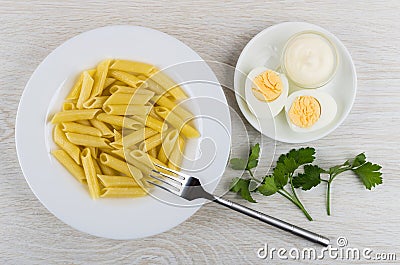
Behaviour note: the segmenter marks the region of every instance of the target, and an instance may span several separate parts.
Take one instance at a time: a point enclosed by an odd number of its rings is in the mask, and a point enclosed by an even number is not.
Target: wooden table
[[[324,209],[324,189],[322,185],[311,192],[300,192],[300,196],[316,220],[311,223],[289,202],[280,196],[265,197],[255,196],[259,203],[246,205],[333,238],[346,236],[349,247],[370,248],[377,252],[395,252],[400,260],[400,205],[398,193],[400,188],[399,168],[400,102],[400,36],[399,1],[234,1],[178,1],[174,3],[165,0],[136,2],[132,1],[19,1],[3,0],[0,5],[0,103],[0,168],[1,172],[0,199],[0,264],[206,264],[309,263],[311,261],[262,260],[257,257],[257,250],[266,243],[270,247],[291,249],[317,246],[216,205],[207,204],[180,226],[160,235],[140,240],[118,241],[99,238],[76,231],[60,221],[45,209],[29,188],[21,172],[16,155],[14,137],[15,117],[19,100],[25,85],[37,65],[54,49],[68,39],[82,32],[102,26],[120,24],[140,25],[160,30],[180,39],[207,60],[213,60],[234,66],[242,49],[253,36],[264,28],[285,21],[305,21],[317,24],[336,34],[348,48],[356,65],[359,83],[356,101],[348,118],[338,129],[323,139],[304,145],[276,143],[276,153],[279,154],[295,147],[310,145],[317,149],[319,164],[327,167],[341,162],[364,150],[369,159],[383,166],[384,184],[373,191],[366,191],[355,176],[347,173],[335,181],[333,189],[333,215],[328,217]],[[244,132],[234,131],[234,151],[243,152],[247,147],[240,143]],[[269,157],[275,143],[263,136],[263,157]],[[260,141],[259,134],[246,123],[251,142]],[[239,112],[233,93],[227,90],[227,98],[234,111]],[[223,176],[219,191],[225,190],[233,174]],[[262,175],[269,167],[268,159],[263,159],[257,174]],[[229,193],[224,197],[243,203],[236,195]],[[234,129],[241,121],[240,116],[233,118]],[[338,262],[328,258],[322,262],[326,264]],[[361,264],[368,261],[354,261]],[[222,78],[229,78],[217,73]]]

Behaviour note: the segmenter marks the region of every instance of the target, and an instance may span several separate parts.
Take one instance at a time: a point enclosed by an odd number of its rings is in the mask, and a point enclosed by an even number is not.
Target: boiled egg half
[[[337,113],[337,106],[336,102],[332,96],[322,91],[316,90],[315,89],[311,90],[307,89],[294,92],[289,96],[285,105],[285,112],[288,124],[293,131],[300,132],[311,132],[322,128],[330,124],[334,119]]]
[[[266,119],[275,117],[280,113],[284,106],[287,99],[289,87],[287,79],[285,75],[274,71],[264,67],[257,67],[248,74],[245,85],[245,98],[251,112],[259,119]]]

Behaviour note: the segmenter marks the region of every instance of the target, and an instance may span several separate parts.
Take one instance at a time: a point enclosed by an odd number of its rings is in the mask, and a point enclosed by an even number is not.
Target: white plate
[[[286,22],[269,27],[258,34],[249,42],[243,50],[238,60],[236,67],[234,81],[234,86],[236,94],[236,99],[243,114],[252,126],[263,134],[271,138],[282,142],[293,143],[302,143],[319,139],[327,135],[337,128],[345,119],[348,115],[351,109],[355,99],[357,86],[357,80],[355,68],[351,57],[348,51],[340,40],[336,38],[333,34],[318,26],[303,22]],[[337,101],[338,111],[336,117],[329,125],[316,131],[308,133],[298,133],[291,130],[286,120],[284,111],[274,118],[274,122],[268,121],[269,122],[260,121],[252,114],[247,105],[244,94],[246,75],[253,69],[260,66],[264,66],[273,69],[278,69],[280,66],[280,60],[283,48],[288,39],[293,35],[299,32],[307,30],[314,30],[324,33],[335,45],[338,52],[339,62],[337,71],[332,81],[319,89],[329,93]],[[291,84],[290,92],[299,89]]]
[[[213,192],[225,168],[229,154],[230,142],[230,116],[225,96],[213,72],[197,53],[178,40],[164,33],[147,28],[130,26],[112,26],[97,29],[83,33],[67,41],[52,52],[37,68],[27,84],[20,102],[16,123],[16,144],[19,161],[26,180],[34,193],[47,209],[64,222],[81,231],[98,236],[116,239],[134,239],[153,235],[169,230],[186,220],[200,208],[201,203],[189,203],[162,190],[155,190],[152,196],[134,199],[106,199],[92,200],[83,186],[74,179],[48,152],[55,147],[51,135],[52,126],[48,121],[51,114],[60,110],[62,101],[70,90],[76,77],[82,70],[91,68],[106,58],[123,58],[151,63],[166,71],[176,81],[183,84],[184,89],[191,98],[185,105],[198,117],[196,124],[201,134],[201,139],[190,141],[185,151],[186,156],[198,159],[193,163],[184,160],[184,167],[202,180],[208,190]]]

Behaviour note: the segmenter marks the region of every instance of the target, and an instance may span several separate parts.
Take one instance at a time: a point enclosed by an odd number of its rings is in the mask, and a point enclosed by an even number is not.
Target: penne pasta
[[[148,76],[154,71],[155,67],[152,65],[146,63],[133,61],[123,60],[115,60],[115,61],[110,67],[110,69],[123,71],[126,72],[131,72],[137,74],[142,74]]]
[[[75,122],[65,122],[60,124],[63,132],[71,132],[76,133],[89,135],[96,136],[102,136],[102,134],[100,130],[94,127],[89,126],[80,124]]]
[[[129,86],[125,86],[115,85],[110,88],[110,92],[111,94],[120,93],[133,94],[136,90],[137,89]]]
[[[151,79],[160,85],[167,91],[177,100],[180,100],[188,98],[187,97],[180,86],[175,83],[174,81],[161,71],[156,71],[158,72],[153,72],[153,73],[150,77]]]
[[[66,122],[82,120],[88,120],[93,119],[100,110],[98,109],[86,109],[84,110],[69,110],[56,113],[53,117],[51,121],[53,124],[62,122]]]
[[[80,149],[74,144],[69,141],[64,133],[62,132],[61,125],[56,125],[54,129],[53,138],[55,143],[67,153],[79,166],[81,164],[80,155]]]
[[[87,147],[90,149],[92,157],[95,159],[97,159],[99,153],[98,148],[94,147]]]
[[[200,136],[199,132],[193,127],[185,122],[173,112],[164,107],[155,107],[155,112],[167,122],[180,131],[185,137],[190,138],[195,138]]]
[[[104,112],[108,114],[115,115],[138,115],[143,116],[148,115],[151,109],[151,105],[105,105],[103,108]]]
[[[161,133],[167,130],[168,129],[168,125],[165,123],[150,116],[145,117],[143,116],[138,116],[134,115],[136,116],[132,116],[132,120],[133,119],[140,122],[144,125],[160,133]]]
[[[102,174],[101,168],[100,167],[98,163],[97,162],[95,157],[93,157],[93,154],[91,154],[93,159],[94,169],[95,167],[96,174]],[[89,147],[88,147],[89,149],[91,148]]]
[[[76,109],[76,107],[74,103],[72,102],[64,102],[62,107],[62,111],[72,110]]]
[[[107,188],[110,187],[138,187],[138,185],[134,179],[130,177],[123,176],[109,175],[104,175],[98,174],[97,176],[100,181],[103,185],[103,186]]]
[[[154,148],[158,146],[162,143],[161,134],[159,133],[155,135],[146,139],[139,145],[139,149],[145,152],[149,151],[149,150]]]
[[[101,121],[100,121],[96,119],[91,119],[90,122],[92,125],[93,126],[101,131],[103,137],[108,138],[113,136],[113,133],[107,125]]]
[[[158,97],[156,96],[151,99],[160,106],[164,107],[175,113],[184,121],[188,121],[192,119],[193,119],[193,114],[188,111],[184,108],[179,105],[176,104],[165,96],[160,96]]]
[[[100,186],[98,182],[95,165],[94,166],[94,161],[91,156],[89,148],[85,148],[82,152],[81,156],[82,162],[83,167],[88,185],[89,191],[90,194],[93,199],[97,199],[100,195]]]
[[[110,76],[129,85],[130,86],[136,88],[141,84],[144,82],[132,74],[116,70],[110,70],[109,73]]]
[[[96,69],[96,72],[94,76],[94,81],[93,88],[91,92],[90,97],[91,98],[101,95],[103,90],[105,87],[105,83],[108,71],[108,68],[110,64],[111,60],[105,60],[98,64],[98,65]]]
[[[106,188],[102,189],[101,197],[104,198],[126,198],[137,197],[141,197],[146,195],[146,193],[142,188],[138,187],[109,187],[111,188]]]
[[[83,108],[88,109],[99,109],[103,107],[104,103],[108,98],[108,96],[98,96],[100,97],[95,97],[91,98],[85,102],[83,104]]]
[[[109,86],[113,85],[116,80],[117,79],[107,77],[105,80],[104,85],[103,93],[101,94],[103,94],[105,89],[111,87]]]
[[[124,144],[124,148],[128,148],[133,146],[142,141],[152,136],[157,134],[157,131],[154,130],[146,127],[147,128],[143,128],[125,136],[121,139],[110,144],[115,148],[120,149],[122,149]]]
[[[144,83],[148,89],[154,92],[155,94],[160,95],[165,95],[169,94],[165,89],[156,82],[153,80],[147,77],[143,76],[139,76],[137,77],[144,81]]]
[[[150,91],[142,90],[138,90],[133,93],[113,93],[104,103],[104,105],[143,105],[147,103],[154,95],[154,92]]]
[[[113,150],[112,149],[111,154],[116,156],[125,160],[125,154],[123,149],[115,149],[117,150]]]
[[[113,175],[111,176],[118,175],[118,172],[115,170],[101,163],[98,163],[101,170],[103,174],[108,175]]]
[[[64,150],[53,150],[51,153],[77,180],[81,183],[84,183],[86,180],[85,174],[83,168],[76,163]]]
[[[168,167],[175,170],[179,170],[183,157],[184,150],[185,144],[184,139],[181,137],[179,137],[177,143],[176,141],[175,147],[171,154],[169,158]]]
[[[133,166],[127,163],[108,154],[104,153],[103,152],[100,156],[100,163],[101,163],[116,170],[117,171],[122,173],[128,176],[132,176],[138,184],[139,182],[140,184],[140,180],[143,176],[140,170]]]
[[[78,100],[76,104],[76,106],[78,109],[82,109],[83,107],[83,103],[89,99],[93,86],[94,81],[93,79],[87,71],[86,71],[82,74],[84,75],[83,78],[82,85]]]
[[[105,113],[101,113],[95,117],[99,120],[112,125],[116,125],[121,127],[135,130],[139,130],[139,129],[143,128],[143,124],[135,120],[128,118],[120,116],[107,114]]]
[[[81,74],[71,90],[71,91],[67,97],[65,98],[68,100],[77,100],[80,94],[81,89],[82,85],[82,83],[84,76],[84,72],[81,73],[83,74]],[[96,70],[96,69],[92,69],[87,71],[92,78],[94,74]]]
[[[91,147],[96,147],[105,148],[109,147],[110,140],[100,137],[75,133],[66,133],[66,136],[69,141],[74,144],[79,145]]]
[[[168,158],[171,154],[175,146],[175,144],[179,136],[179,134],[177,130],[173,130],[169,132],[168,132],[164,138],[163,136],[161,147],[157,157],[159,160],[165,164],[168,162]]]
[[[122,139],[122,135],[118,130],[114,129],[114,141],[117,141]]]
[[[158,150],[157,146],[156,148],[150,149],[148,152],[149,155],[153,157],[157,157],[158,152],[157,148]]]

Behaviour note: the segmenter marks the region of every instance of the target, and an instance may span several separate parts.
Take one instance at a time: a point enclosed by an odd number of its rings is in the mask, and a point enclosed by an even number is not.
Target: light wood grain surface
[[[322,186],[311,192],[300,192],[301,197],[316,221],[309,223],[297,209],[280,196],[265,197],[255,196],[259,202],[251,207],[333,238],[345,235],[351,247],[369,247],[375,251],[396,252],[400,261],[400,205],[399,200],[400,178],[399,174],[400,96],[400,36],[399,1],[232,1],[178,1],[174,3],[165,0],[136,2],[119,0],[111,1],[20,1],[2,0],[0,6],[0,137],[1,141],[0,166],[1,173],[0,198],[0,264],[248,264],[311,263],[306,261],[259,260],[255,252],[266,243],[271,247],[299,248],[315,246],[303,240],[232,212],[217,205],[207,204],[183,224],[163,234],[140,240],[118,241],[99,238],[76,231],[60,221],[45,209],[30,190],[19,167],[15,151],[14,128],[17,106],[25,85],[37,65],[54,49],[68,39],[82,32],[102,26],[120,24],[140,25],[160,30],[178,38],[199,53],[204,59],[234,65],[242,49],[253,36],[266,27],[285,21],[305,21],[317,24],[336,34],[348,48],[356,65],[359,83],[356,101],[350,115],[340,127],[326,138],[308,144],[317,148],[318,160],[323,166],[332,165],[363,151],[367,153],[368,158],[383,166],[384,184],[373,191],[366,191],[354,175],[346,174],[335,181],[333,189],[333,216],[327,217],[324,210],[324,191]],[[262,137],[265,159],[256,174],[262,175],[268,168],[274,141]],[[245,133],[236,129],[233,136],[233,151],[246,152],[241,140]],[[276,152],[280,154],[300,145],[276,143]],[[239,112],[233,93],[226,89],[227,98],[234,111]],[[246,123],[251,142],[260,141],[259,134]],[[228,171],[217,191],[222,192],[234,173]],[[242,121],[240,115],[233,117],[234,130]],[[234,194],[227,193],[224,197],[242,203]],[[348,261],[334,261],[328,258],[321,263],[348,263]],[[217,71],[219,78],[228,80],[232,77]],[[365,264],[365,259],[354,263]]]

